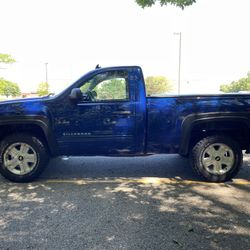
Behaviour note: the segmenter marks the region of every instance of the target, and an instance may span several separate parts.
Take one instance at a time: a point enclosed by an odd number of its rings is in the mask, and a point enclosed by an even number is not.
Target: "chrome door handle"
[[[127,111],[123,110],[125,111],[120,110],[122,111],[114,111],[113,114],[127,115],[131,115],[132,114],[131,111]]]

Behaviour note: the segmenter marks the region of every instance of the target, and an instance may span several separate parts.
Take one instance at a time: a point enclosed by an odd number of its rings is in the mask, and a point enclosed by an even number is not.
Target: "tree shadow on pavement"
[[[0,179],[0,249],[96,249],[100,250],[111,249],[158,249],[249,249],[250,241],[250,185],[246,185],[202,183],[189,183],[181,181],[166,183],[160,181],[163,177],[172,180],[196,180],[187,160],[175,155],[127,158],[91,157],[74,157],[68,160],[54,159],[43,175],[37,182],[24,184],[11,183]],[[249,179],[249,167],[246,163],[239,175],[239,178]],[[73,181],[81,178],[92,181]]]
[[[136,183],[124,180],[120,183],[113,182],[87,183],[41,182],[26,184],[1,183],[0,200],[0,249],[129,249],[133,250],[146,249],[248,249],[250,242],[250,228],[249,215],[250,198],[249,196],[250,186],[245,186],[244,190],[240,189],[238,185],[218,184],[185,184],[181,183],[167,184],[153,181],[149,178],[148,182]]]

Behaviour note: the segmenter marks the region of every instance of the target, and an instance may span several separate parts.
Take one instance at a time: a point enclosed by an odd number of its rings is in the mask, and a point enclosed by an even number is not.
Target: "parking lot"
[[[43,175],[36,182],[24,184],[11,183],[0,177],[0,249],[129,249],[133,250],[142,249],[250,249],[250,158],[245,157],[244,166],[236,178],[231,182],[219,184],[201,182],[192,171],[187,160],[177,155],[157,155],[159,156],[124,158],[94,157],[78,157],[53,159]]]

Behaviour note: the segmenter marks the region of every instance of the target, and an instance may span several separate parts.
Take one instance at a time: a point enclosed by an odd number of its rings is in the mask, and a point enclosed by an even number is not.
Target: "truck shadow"
[[[103,157],[99,156],[93,157],[80,157],[58,158],[52,159],[49,165],[42,175],[40,179],[58,179],[81,178],[115,178],[119,177],[128,178],[153,177],[168,178],[177,178],[185,180],[201,180],[192,169],[190,165],[189,160],[178,155],[152,155],[154,156],[140,157]],[[248,161],[245,160],[244,165],[245,165],[240,172],[237,177],[245,179],[250,179],[250,172],[248,167]]]

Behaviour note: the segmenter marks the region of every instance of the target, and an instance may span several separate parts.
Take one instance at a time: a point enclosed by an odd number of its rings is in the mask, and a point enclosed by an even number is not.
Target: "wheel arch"
[[[215,114],[197,114],[191,115],[185,118],[182,123],[181,130],[181,137],[179,153],[183,155],[187,155],[194,145],[196,143],[204,137],[217,134],[221,134],[229,136],[234,139],[238,142],[242,149],[249,149],[250,133],[250,120],[244,115],[225,114],[221,113],[217,113]]]
[[[29,118],[9,119],[1,120],[0,125],[0,140],[1,140],[5,137],[11,134],[18,133],[26,133],[36,135],[39,139],[43,141],[47,147],[51,156],[55,156],[58,155],[57,148],[56,140],[51,132],[52,129],[49,123],[44,118],[40,118],[28,117]]]

